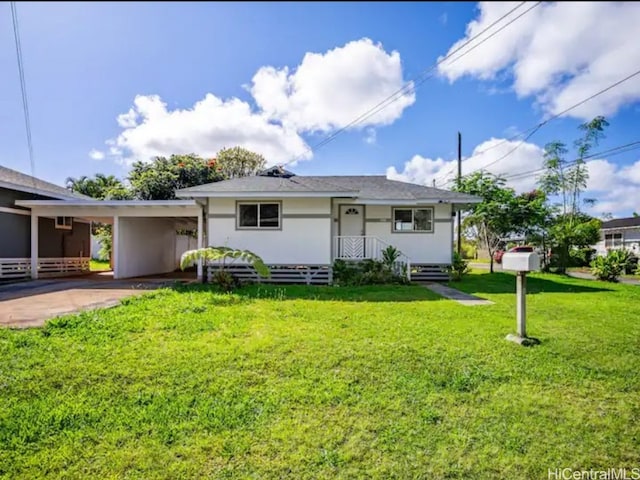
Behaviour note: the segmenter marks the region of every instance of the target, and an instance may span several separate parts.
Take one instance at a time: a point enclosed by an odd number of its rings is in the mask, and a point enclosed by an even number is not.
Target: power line
[[[569,167],[588,159],[594,158],[600,156],[605,156],[610,157],[636,150],[640,149],[640,141],[636,141],[606,150],[598,152],[579,158],[567,162],[562,165],[564,167]],[[542,172],[546,170],[546,167],[536,169],[504,176],[504,180],[511,180],[525,178]]]
[[[530,133],[518,143],[515,147],[505,154],[493,161],[477,170],[470,172],[468,175],[477,171],[481,171],[498,162],[515,152],[518,149],[532,136],[536,133],[539,128],[541,128],[540,124],[533,129],[529,129]],[[499,145],[512,140],[504,140],[496,144],[495,144],[480,152],[466,159],[467,160],[474,158],[481,155],[487,151],[492,149]],[[443,180],[443,183],[439,186],[444,186],[453,180],[447,178],[453,171],[455,167],[446,174],[440,177],[437,182]],[[518,134],[520,137],[523,133]]]
[[[513,140],[515,138],[529,131],[529,133],[518,145],[506,154],[484,166],[469,173],[466,175],[480,171],[490,166],[495,164],[513,153],[527,140],[541,128],[550,122],[564,115],[570,111],[607,92],[636,76],[640,74],[640,69],[595,93],[558,113],[553,115],[545,120],[517,135],[517,136],[510,139],[506,139],[485,149],[466,159],[467,160],[477,157],[496,147]],[[440,186],[446,185],[451,180],[448,180]]]
[[[312,147],[306,147],[307,150],[311,152],[315,151],[332,141],[339,135],[348,129],[360,123],[386,108],[393,103],[401,99],[406,94],[410,92],[415,92],[418,87],[434,76],[432,73],[437,67],[449,59],[465,47],[476,40],[515,11],[522,7],[526,2],[523,1],[477,34],[449,53],[423,72],[409,81],[401,88],[347,124],[326,137]],[[460,59],[507,27],[527,13],[541,4],[543,2],[537,2],[522,13],[512,19],[490,35],[482,40],[454,59],[448,65],[452,64]],[[296,161],[302,159],[302,154],[280,165],[285,166]]]
[[[10,2],[16,52],[22,99],[22,103],[24,116],[31,172],[31,176],[35,177],[35,165],[30,119],[24,70],[24,66],[19,30],[19,24],[15,2]]]

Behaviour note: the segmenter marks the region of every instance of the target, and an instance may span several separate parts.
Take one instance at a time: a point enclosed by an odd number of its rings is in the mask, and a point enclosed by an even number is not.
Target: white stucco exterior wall
[[[451,260],[453,244],[452,215],[452,206],[448,204],[437,204],[433,205],[424,205],[434,209],[434,233],[416,233],[412,232],[398,233],[392,232],[392,208],[402,208],[402,206],[376,205],[365,205],[365,235],[377,237],[388,244],[397,248],[410,258],[411,263],[450,264]],[[349,203],[357,204],[359,202],[346,202],[335,199],[334,202],[333,215],[336,220],[334,229],[336,235],[338,234],[339,216],[339,205]],[[406,208],[421,208],[413,206],[406,206]]]
[[[115,249],[117,266],[116,271],[118,278],[127,278],[139,276],[172,272],[175,268],[175,247],[176,238],[174,222],[169,219],[161,218],[119,217],[113,221],[117,221],[117,236],[114,240],[119,242]]]
[[[266,264],[328,265],[332,263],[331,254],[331,200],[327,198],[290,198],[267,200],[259,200],[263,202],[276,201],[281,203],[281,230],[237,230],[236,225],[236,203],[256,201],[251,199],[209,198],[207,221],[208,243],[213,246],[228,246],[233,248],[248,249],[262,257]]]

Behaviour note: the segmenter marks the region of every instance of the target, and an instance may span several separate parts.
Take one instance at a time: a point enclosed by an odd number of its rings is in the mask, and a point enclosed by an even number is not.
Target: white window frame
[[[73,217],[61,216],[56,216],[54,220],[55,224],[55,229],[66,230],[72,230],[73,226]],[[59,222],[60,219],[62,219],[62,223]]]
[[[282,201],[238,201],[236,204],[236,230],[269,230],[273,231],[282,229]],[[278,207],[278,225],[274,227],[260,227],[260,206],[264,204],[277,205]],[[257,206],[257,226],[240,226],[240,207],[245,205]]]
[[[434,233],[434,207],[392,207],[391,224],[391,229],[392,233]],[[395,212],[398,210],[410,210],[412,213],[411,219],[412,226],[416,227],[415,226],[415,210],[426,210],[430,212],[430,229],[424,230],[396,230],[396,221]]]
[[[605,244],[605,248],[621,248],[624,244],[624,240],[623,233],[617,232],[615,233],[606,233],[604,237]]]

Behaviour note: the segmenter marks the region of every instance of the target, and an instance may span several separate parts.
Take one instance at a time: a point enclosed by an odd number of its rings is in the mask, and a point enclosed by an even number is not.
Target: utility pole
[[[462,146],[462,136],[460,132],[458,132],[458,165],[457,185],[459,190],[461,183],[461,179],[462,175],[461,172],[462,152],[461,154]],[[458,210],[457,215],[457,251],[458,255],[461,255],[461,210]]]

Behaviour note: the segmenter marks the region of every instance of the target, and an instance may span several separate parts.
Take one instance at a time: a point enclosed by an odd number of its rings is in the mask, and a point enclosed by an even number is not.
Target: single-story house
[[[0,281],[9,280],[30,276],[32,242],[36,242],[39,255],[37,266],[42,275],[58,275],[66,273],[77,273],[89,270],[90,246],[90,223],[81,219],[73,219],[62,216],[42,216],[37,219],[37,235],[32,237],[31,233],[32,221],[30,207],[15,205],[16,201],[44,200],[71,201],[87,198],[72,193],[67,189],[5,167],[0,166]]]
[[[197,246],[220,245],[249,250],[259,255],[272,269],[272,281],[326,283],[330,281],[332,264],[337,259],[356,260],[381,258],[382,250],[390,245],[400,250],[402,261],[409,266],[413,280],[447,278],[445,270],[452,260],[453,218],[458,210],[480,200],[469,195],[388,179],[384,176],[298,176],[277,166],[255,176],[231,179],[176,191],[179,200],[158,201],[32,200],[18,200],[15,205],[30,208],[35,217],[57,215],[95,219],[113,222],[113,255],[114,279],[169,272],[175,268],[174,248],[176,219],[191,219],[197,229]],[[237,265],[233,271],[240,276],[252,277],[256,274],[246,265]],[[198,265],[198,276],[204,275],[203,265]],[[218,266],[210,264],[209,273]]]
[[[598,255],[606,255],[607,251],[613,249],[624,249],[629,250],[640,256],[640,217],[629,217],[604,221],[601,227],[601,239],[594,247]]]

